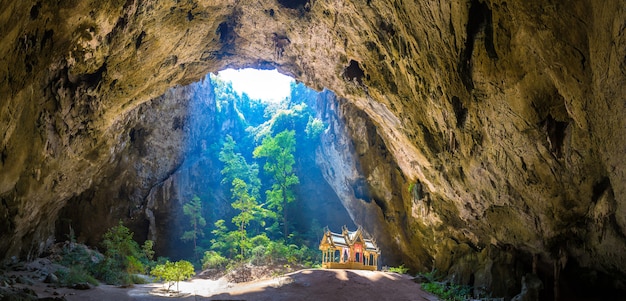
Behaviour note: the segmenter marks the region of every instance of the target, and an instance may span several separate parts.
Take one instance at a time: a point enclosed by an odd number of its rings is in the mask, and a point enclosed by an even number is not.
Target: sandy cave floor
[[[179,288],[183,296],[177,297],[156,296],[150,293],[164,286],[158,283],[139,285],[129,288],[122,288],[106,285],[101,285],[89,290],[78,290],[63,288],[53,289],[43,285],[34,288],[40,297],[57,297],[64,296],[68,301],[79,300],[216,300],[421,300],[434,301],[438,299],[434,296],[421,290],[420,285],[412,281],[411,277],[394,273],[354,270],[307,269],[294,272],[280,277],[237,284],[230,283],[222,279],[217,280],[195,279],[185,282],[181,282]]]

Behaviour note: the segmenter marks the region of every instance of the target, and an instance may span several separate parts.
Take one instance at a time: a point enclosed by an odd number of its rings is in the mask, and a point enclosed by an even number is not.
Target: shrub
[[[390,267],[389,270],[391,272],[393,272],[401,274],[405,274],[407,273],[409,269],[407,268],[402,264],[403,265],[401,265],[397,267]]]
[[[136,273],[145,273],[146,265],[151,265],[147,257],[151,255],[152,243],[147,241],[141,249],[133,239],[133,233],[126,227],[120,221],[118,225],[111,228],[105,233],[102,243],[106,249],[105,255],[105,259],[101,261],[96,270],[96,276],[108,284],[123,285],[130,285],[137,282],[133,281],[138,277],[132,277],[131,274]]]
[[[440,279],[436,276],[438,270],[434,269],[433,270],[427,273],[417,275],[423,277],[426,281],[427,282],[434,282]]]
[[[269,238],[264,234],[260,234],[250,239],[250,242],[253,247],[262,246],[266,246],[271,242]]]
[[[61,251],[55,261],[55,262],[69,268],[65,269],[61,269],[55,272],[61,285],[70,287],[76,284],[89,283],[93,285],[98,285],[98,281],[94,277],[95,272],[96,274],[98,264],[103,260],[103,255],[88,248],[87,246],[73,242],[71,242],[62,244]]]
[[[140,273],[144,273],[145,271],[145,267],[143,263],[137,258],[133,256],[127,256],[126,258],[126,262],[127,268],[126,266],[126,271],[131,274]]]
[[[110,258],[122,261],[129,256],[133,256],[137,258],[141,257],[141,254],[139,246],[133,239],[133,233],[126,227],[120,221],[118,225],[111,228],[104,234],[103,244],[106,249],[105,255]]]
[[[287,256],[288,251],[289,251],[287,246],[286,246],[281,242],[276,242],[272,241],[267,246],[265,255],[267,260],[271,263],[278,261],[284,260]]]
[[[214,251],[206,251],[202,260],[202,268],[205,269],[220,269],[224,268],[228,264],[229,260],[218,253]]]
[[[250,261],[253,265],[262,265],[267,263],[266,257],[265,255],[267,251],[267,249],[264,245],[260,245],[255,247],[251,250],[251,254]]]
[[[471,287],[466,285],[462,285],[454,284],[439,282],[427,282],[421,284],[423,290],[431,293],[439,297],[443,300],[448,301],[461,301],[469,299],[470,295]]]
[[[103,255],[95,251],[91,250],[86,246],[81,244],[73,243],[65,243],[62,248],[61,258],[56,262],[62,265],[70,267],[78,265],[83,266],[87,269],[90,269],[103,259]]]
[[[78,284],[88,283],[97,286],[98,282],[94,277],[81,266],[77,265],[78,266],[72,266],[68,268],[70,269],[65,270],[61,269],[56,272],[57,276],[58,276],[59,282],[62,286],[71,287]]]
[[[124,273],[121,268],[117,262],[110,258],[106,258],[98,264],[96,268],[95,275],[97,278],[108,284],[123,284]]]

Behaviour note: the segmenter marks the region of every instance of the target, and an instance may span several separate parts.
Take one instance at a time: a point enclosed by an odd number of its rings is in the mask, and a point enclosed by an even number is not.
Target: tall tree
[[[221,219],[215,222],[214,225],[215,229],[210,232],[215,236],[211,241],[211,249],[216,251],[222,255],[232,258],[236,255],[236,251],[238,238],[236,236],[236,232],[228,230],[225,220]]]
[[[255,198],[249,194],[248,187],[246,183],[242,180],[237,178],[233,181],[231,190],[233,201],[230,205],[240,213],[233,218],[232,221],[238,228],[237,233],[238,239],[239,237],[238,243],[240,250],[241,259],[245,259],[245,250],[249,247],[249,243],[246,230],[247,225],[254,219],[257,211],[259,211],[259,207]]]
[[[195,194],[191,201],[183,205],[183,213],[188,217],[190,222],[191,230],[184,232],[181,238],[184,241],[193,241],[194,247],[194,255],[197,259],[198,250],[197,241],[198,238],[204,236],[204,228],[206,225],[206,221],[202,215],[202,208],[201,199],[197,196]]]
[[[246,183],[249,192],[252,197],[258,198],[261,182],[258,176],[258,166],[256,163],[248,164],[244,156],[237,151],[237,145],[232,136],[227,135],[224,143],[222,149],[219,154],[219,160],[225,165],[221,172],[224,177],[222,180],[222,184],[227,184],[232,186],[235,179],[240,179]]]
[[[295,152],[295,131],[291,130],[286,130],[272,137],[270,136],[263,139],[262,144],[255,149],[253,153],[255,158],[265,158],[264,170],[273,177],[274,181],[271,190],[266,191],[266,199],[269,208],[282,213],[283,234],[286,241],[289,235],[289,231],[287,211],[287,204],[293,202],[295,198],[293,191],[293,185],[299,184],[299,179],[295,174],[293,167],[295,160],[293,153]]]

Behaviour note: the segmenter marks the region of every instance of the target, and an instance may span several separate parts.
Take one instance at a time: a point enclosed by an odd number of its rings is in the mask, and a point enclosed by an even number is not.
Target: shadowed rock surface
[[[180,128],[175,123],[185,117],[186,101],[169,102],[162,99],[179,99],[195,87],[183,87],[225,67],[276,68],[317,89],[328,88],[338,95],[326,109],[340,121],[320,153],[318,164],[334,167],[325,176],[354,221],[381,238],[389,264],[405,263],[419,272],[437,268],[463,283],[485,288],[495,295],[512,297],[520,292],[522,275],[535,270],[551,296],[555,279],[564,287],[626,288],[626,142],[626,105],[626,4],[622,1],[418,1],[295,1],[178,1],[0,1],[0,19],[0,217],[0,255],[33,258],[53,242],[56,228],[67,227],[59,217],[68,204],[83,211],[68,213],[86,241],[97,241],[103,230],[120,218],[131,222],[138,236],[149,237],[150,222],[163,223],[167,215],[151,220],[147,208],[175,206],[170,203],[155,203],[154,194],[167,186],[182,161]],[[146,143],[145,136],[162,137],[163,143]],[[109,216],[90,214],[107,207]],[[146,115],[154,118],[150,127],[144,127]],[[356,158],[356,162],[337,166],[337,162]]]

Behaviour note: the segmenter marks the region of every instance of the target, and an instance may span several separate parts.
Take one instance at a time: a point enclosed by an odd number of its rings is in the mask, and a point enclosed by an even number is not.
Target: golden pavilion
[[[377,270],[378,264],[378,259],[380,255],[380,250],[373,239],[359,226],[356,231],[350,231],[343,225],[341,234],[332,232],[327,227],[321,240],[319,248],[322,252],[322,268],[337,269],[344,269]]]

